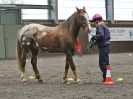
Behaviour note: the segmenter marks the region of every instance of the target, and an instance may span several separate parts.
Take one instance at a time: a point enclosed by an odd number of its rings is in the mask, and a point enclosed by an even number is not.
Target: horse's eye
[[[83,16],[81,16],[81,19],[85,19],[85,17]]]

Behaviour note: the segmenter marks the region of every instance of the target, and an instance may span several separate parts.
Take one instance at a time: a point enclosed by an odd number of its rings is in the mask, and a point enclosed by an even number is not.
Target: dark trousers
[[[108,64],[109,66],[109,56],[110,50],[110,46],[106,47],[99,48],[99,66],[103,74],[102,77],[103,75],[103,80],[105,80],[106,76],[106,68]]]

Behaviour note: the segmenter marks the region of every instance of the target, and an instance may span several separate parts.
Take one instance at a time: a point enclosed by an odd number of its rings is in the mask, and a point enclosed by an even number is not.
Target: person
[[[111,39],[110,34],[110,32],[107,26],[103,21],[103,19],[101,15],[99,14],[95,14],[92,18],[92,22],[94,22],[96,26],[96,35],[92,36],[91,40],[96,42],[97,47],[98,45],[99,57],[99,66],[102,72],[103,82],[105,82],[106,76],[106,67],[110,65],[109,62],[109,55],[111,46],[110,37]]]

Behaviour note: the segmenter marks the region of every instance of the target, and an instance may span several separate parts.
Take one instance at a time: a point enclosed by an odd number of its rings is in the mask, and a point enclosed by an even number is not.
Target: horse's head
[[[85,7],[82,8],[84,9],[80,9],[76,7],[77,11],[77,23],[83,28],[84,32],[89,32],[89,34],[91,30],[91,26],[89,21],[89,17],[85,9]]]

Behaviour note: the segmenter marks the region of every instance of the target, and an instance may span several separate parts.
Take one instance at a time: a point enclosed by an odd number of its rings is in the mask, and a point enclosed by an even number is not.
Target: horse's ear
[[[83,7],[83,10],[86,11],[85,7]]]
[[[80,9],[77,7],[76,6],[77,12],[80,12]]]

